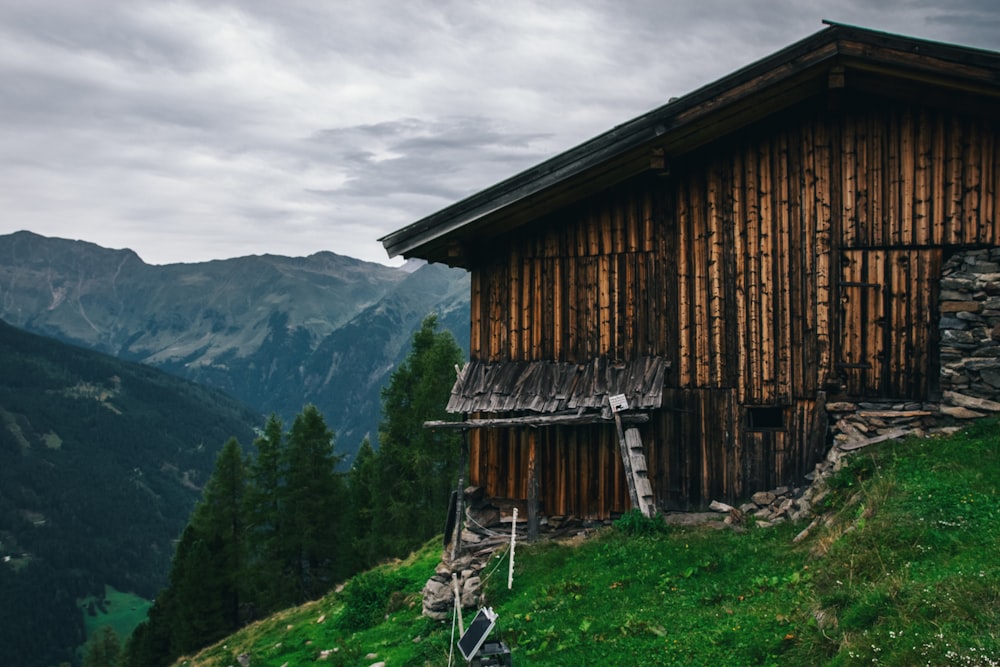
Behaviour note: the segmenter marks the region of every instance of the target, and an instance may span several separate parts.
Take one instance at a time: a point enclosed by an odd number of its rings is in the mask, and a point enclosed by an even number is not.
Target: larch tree
[[[131,666],[152,667],[169,664],[175,657],[206,645],[238,629],[241,624],[243,557],[245,551],[244,510],[245,477],[242,451],[236,439],[232,437],[223,447],[217,458],[214,470],[204,489],[203,494],[179,540],[172,562],[168,587],[158,595],[146,621],[140,625],[129,639],[124,662]]]
[[[242,450],[235,438],[231,438],[223,447],[217,459],[214,471],[203,492],[203,498],[196,507],[175,555],[174,570],[171,574],[171,586],[175,588],[175,603],[181,611],[174,621],[173,644],[181,653],[202,646],[233,631],[242,625],[241,608],[245,596],[243,586],[245,543],[244,500],[246,481]]]

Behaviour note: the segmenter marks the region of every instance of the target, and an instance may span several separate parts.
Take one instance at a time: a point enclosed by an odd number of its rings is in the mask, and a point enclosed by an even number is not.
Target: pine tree
[[[413,336],[410,354],[391,377],[389,385],[382,392],[383,420],[380,426],[378,474],[375,481],[378,503],[373,516],[373,531],[384,540],[381,549],[388,555],[404,555],[443,528],[450,494],[456,479],[461,437],[457,432],[423,429],[423,421],[449,419],[446,407],[455,378],[455,367],[463,362],[463,353],[449,331],[437,332],[437,317],[433,314],[425,318],[420,329]]]
[[[171,568],[168,588],[158,595],[146,621],[137,628],[128,642],[125,664],[146,667],[169,664],[175,657],[206,645],[238,629],[241,624],[243,557],[246,548],[244,530],[244,496],[246,484],[241,447],[234,437],[225,444],[217,458],[214,470],[176,548]]]
[[[291,567],[298,603],[313,599],[326,592],[347,569],[340,557],[344,494],[344,481],[335,468],[342,458],[334,453],[334,435],[315,406],[309,405],[296,418],[289,433],[285,453],[286,480],[279,501],[280,511],[279,522],[288,529],[283,539],[283,550]]]
[[[248,485],[246,497],[247,538],[252,547],[249,551],[246,577],[253,617],[267,614],[289,605],[295,600],[289,568],[283,554],[283,543],[287,526],[282,525],[280,502],[285,480],[285,445],[282,421],[273,413],[266,424],[262,435],[254,441],[257,452],[248,469]]]
[[[360,571],[374,565],[379,558],[378,543],[373,532],[373,517],[376,499],[380,496],[376,493],[376,484],[378,469],[378,457],[367,436],[361,444],[349,473],[347,489],[348,495],[347,509],[349,514],[347,532],[351,547],[349,553],[351,564],[348,574]]]

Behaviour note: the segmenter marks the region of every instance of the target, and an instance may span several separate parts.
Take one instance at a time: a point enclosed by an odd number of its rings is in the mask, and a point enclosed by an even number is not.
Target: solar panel
[[[481,608],[457,644],[464,658],[469,661],[476,655],[495,625],[497,615],[490,606]]]

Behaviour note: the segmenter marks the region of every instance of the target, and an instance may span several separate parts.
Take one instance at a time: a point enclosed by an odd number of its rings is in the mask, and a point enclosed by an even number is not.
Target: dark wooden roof
[[[706,86],[617,127],[593,139],[380,239],[389,256],[417,257],[467,268],[474,263],[474,248],[488,248],[491,239],[609,186],[671,161],[707,143],[800,102],[840,89],[907,99],[926,98],[942,103],[952,98],[959,105],[975,99],[971,106],[997,114],[1000,107],[1000,53],[905,37],[839,24],[831,24],[825,29]]]
[[[593,411],[608,407],[608,396],[624,394],[631,410],[646,410],[660,408],[662,400],[662,389],[668,362],[659,357],[642,357],[626,362],[613,362],[603,357],[584,364],[551,361],[469,362],[462,370],[453,388],[447,409],[451,413],[495,413],[528,412],[551,414],[576,410]]]

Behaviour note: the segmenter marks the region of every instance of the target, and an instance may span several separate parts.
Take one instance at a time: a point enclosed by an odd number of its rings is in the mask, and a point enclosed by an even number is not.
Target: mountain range
[[[465,271],[437,265],[396,268],[325,252],[297,258],[266,255],[197,263],[150,265],[129,249],[107,249],[88,242],[45,237],[25,231],[0,236],[0,319],[25,330],[154,367],[186,379],[218,388],[263,414],[276,413],[287,422],[307,404],[316,404],[336,433],[338,453],[353,454],[367,434],[376,444],[380,410],[380,391],[407,352],[411,336],[428,314],[437,313],[440,328],[451,330],[462,349],[468,350],[469,320],[469,279]]]
[[[0,322],[0,601],[0,663],[45,666],[72,659],[74,649],[84,641],[84,620],[77,601],[89,597],[103,599],[107,586],[150,600],[165,583],[177,538],[212,471],[217,453],[224,442],[235,436],[248,451],[256,428],[264,424],[259,414],[224,394],[151,368],[34,335]]]

